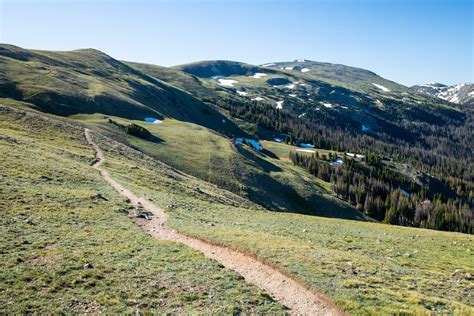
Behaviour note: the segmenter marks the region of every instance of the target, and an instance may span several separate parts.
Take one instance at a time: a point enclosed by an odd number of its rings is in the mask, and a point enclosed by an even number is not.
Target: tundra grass
[[[51,313],[202,313],[206,314],[255,313],[281,313],[285,310],[254,287],[246,283],[240,276],[184,246],[169,242],[157,241],[140,230],[133,222],[130,206],[89,166],[94,153],[85,142],[81,130],[64,123],[35,114],[0,107],[0,210],[0,234],[2,238],[0,245],[0,314]],[[102,197],[91,199],[98,192]]]
[[[284,160],[289,159],[289,155],[290,151],[295,152],[299,154],[305,154],[312,155],[312,153],[307,153],[303,151],[298,151],[298,149],[306,149],[299,147],[295,146],[277,142],[264,140],[265,141],[261,141],[263,147],[274,153],[277,157]],[[315,148],[315,152],[318,152],[320,156],[324,155],[328,156],[330,154],[335,154],[340,157],[344,157],[344,153],[331,150],[327,150],[323,149]]]
[[[474,266],[473,262],[474,238],[469,235],[345,220],[266,211],[228,192],[188,176],[167,174],[162,164],[135,151],[128,150],[123,146],[110,144],[104,139],[98,139],[108,159],[105,165],[112,175],[134,192],[152,199],[155,203],[165,208],[170,216],[169,222],[171,226],[185,233],[252,252],[290,272],[306,284],[331,296],[339,307],[357,315],[404,314],[427,314],[434,313],[468,315],[474,313],[473,280]]]

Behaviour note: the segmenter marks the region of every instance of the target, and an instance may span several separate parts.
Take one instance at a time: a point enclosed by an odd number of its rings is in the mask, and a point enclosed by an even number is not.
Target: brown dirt
[[[300,315],[344,315],[347,314],[337,308],[328,297],[309,288],[288,274],[273,266],[262,261],[255,256],[234,249],[182,234],[170,228],[166,224],[167,216],[164,210],[148,200],[137,196],[112,178],[107,171],[100,168],[105,159],[103,153],[91,137],[90,130],[85,129],[85,137],[88,143],[93,149],[95,153],[93,168],[99,171],[100,175],[119,193],[130,200],[131,204],[135,207],[142,207],[154,215],[150,220],[140,219],[135,220],[144,230],[157,239],[173,241],[186,245],[203,253],[206,257],[216,260],[224,266],[242,275],[246,281],[263,290],[275,300],[289,309],[291,314]]]

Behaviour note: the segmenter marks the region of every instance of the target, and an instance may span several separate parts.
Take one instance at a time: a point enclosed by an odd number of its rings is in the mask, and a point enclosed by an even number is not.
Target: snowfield
[[[430,95],[444,100],[449,102],[456,103],[460,104],[464,102],[468,102],[474,95],[474,84],[466,83],[449,86],[437,83],[429,84],[423,84],[414,86],[418,92]]]
[[[381,90],[385,92],[390,92],[390,90],[382,85],[376,83],[372,83],[372,85],[373,85]]]
[[[301,152],[311,153],[315,153],[315,150],[309,149],[296,149],[296,151]]]
[[[330,103],[320,102],[324,107],[328,108],[332,108],[334,106]]]
[[[261,66],[264,67],[269,67],[277,65],[274,63],[268,63]]]
[[[218,79],[219,83],[219,85],[224,86],[233,87],[233,83],[234,84],[238,83],[238,81],[230,79]]]
[[[286,66],[288,67],[284,67],[284,70],[292,70],[295,68],[291,66]]]
[[[460,103],[460,101],[458,93],[466,84],[465,83],[463,84],[459,84],[451,87],[445,91],[439,93],[438,97],[444,100],[454,103]]]
[[[297,95],[293,94],[289,94],[290,97],[297,97]]]
[[[294,89],[295,88],[295,84],[293,82],[292,84],[288,84],[287,86],[284,86],[289,89]]]
[[[266,76],[268,75],[265,73],[256,73],[252,76],[248,76],[251,77],[258,79]]]
[[[265,100],[261,97],[256,97],[251,99],[253,101],[261,101]]]
[[[237,90],[236,93],[237,91],[238,95],[242,96],[246,96],[248,93],[243,91]]]
[[[308,68],[305,68],[301,69],[302,74],[303,73],[308,72],[311,70]]]
[[[283,107],[283,102],[285,101],[277,101],[276,104],[276,109],[282,109]]]

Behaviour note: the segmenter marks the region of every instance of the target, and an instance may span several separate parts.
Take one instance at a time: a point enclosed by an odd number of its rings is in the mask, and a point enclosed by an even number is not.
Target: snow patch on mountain
[[[276,104],[276,109],[282,109],[283,107],[283,102],[285,101],[277,101]]]
[[[238,81],[230,79],[218,79],[219,83],[219,85],[224,86],[233,87],[234,84],[238,83]]]
[[[248,77],[252,77],[257,79],[267,76],[267,74],[265,73],[256,73],[253,75]]]
[[[390,90],[384,86],[376,83],[372,83],[372,85],[373,85],[384,92],[390,92]]]
[[[417,85],[410,88],[422,93],[433,96],[452,103],[463,104],[474,104],[474,84],[470,83],[466,83],[449,86],[443,84],[437,83],[430,83],[426,84]]]

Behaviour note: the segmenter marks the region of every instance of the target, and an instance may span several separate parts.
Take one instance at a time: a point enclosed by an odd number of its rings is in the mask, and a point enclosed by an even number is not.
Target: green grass
[[[1,181],[0,200],[1,217],[0,234],[2,238],[0,245],[0,313],[12,314],[35,313],[133,313],[138,312],[228,314],[237,312],[252,313],[278,313],[284,310],[259,290],[249,285],[237,274],[224,268],[214,261],[205,259],[201,254],[186,247],[169,242],[157,241],[140,230],[129,217],[129,205],[109,187],[89,165],[94,154],[85,142],[81,130],[64,123],[41,116],[0,108],[0,177]],[[99,191],[107,200],[94,201],[89,197]],[[90,262],[94,268],[86,270],[83,266]]]
[[[205,238],[229,244],[249,250],[274,263],[284,267],[314,288],[320,289],[333,298],[338,305],[354,314],[390,314],[402,312],[412,313],[445,312],[463,311],[466,315],[473,312],[472,280],[451,275],[458,268],[472,274],[474,270],[472,255],[474,239],[469,235],[443,233],[425,230],[396,227],[371,223],[360,223],[346,220],[321,218],[290,214],[258,212],[236,212],[223,209],[210,210],[204,208],[199,212],[189,213],[184,210],[172,211],[171,225],[178,229]],[[212,229],[204,229],[203,224],[216,218]]]
[[[262,146],[270,151],[276,155],[280,159],[285,160],[289,160],[289,155],[290,151],[296,152],[302,155],[312,155],[312,153],[308,153],[297,150],[300,149],[304,149],[299,147],[273,141],[262,141]],[[344,157],[344,153],[331,150],[328,150],[316,148],[315,149],[319,154],[321,156],[326,155],[327,157],[330,153],[338,155],[340,157]]]

